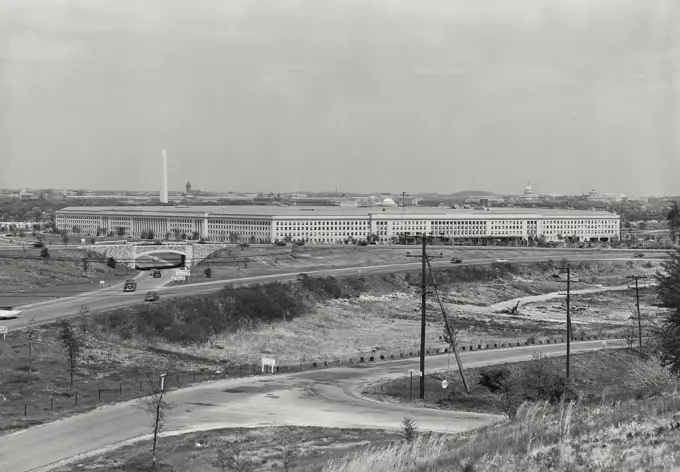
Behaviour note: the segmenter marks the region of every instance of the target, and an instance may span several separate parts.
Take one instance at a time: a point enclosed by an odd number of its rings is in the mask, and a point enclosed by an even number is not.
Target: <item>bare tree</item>
[[[66,352],[69,367],[70,381],[70,386],[69,391],[72,391],[74,380],[74,375],[78,358],[81,348],[81,342],[71,324],[66,320],[61,320],[61,330],[59,338]]]
[[[159,433],[163,431],[170,414],[175,405],[169,402],[164,398],[165,388],[165,374],[160,374],[156,381],[151,383],[152,386],[149,394],[138,401],[138,408],[146,412],[151,417],[150,426],[153,431],[152,461],[152,465],[155,470],[157,463],[157,440]]]

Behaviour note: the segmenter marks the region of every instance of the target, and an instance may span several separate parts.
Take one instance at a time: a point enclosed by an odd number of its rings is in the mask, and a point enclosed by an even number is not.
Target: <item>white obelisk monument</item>
[[[168,187],[167,164],[167,157],[166,152],[163,148],[162,153],[162,161],[163,159],[162,166],[162,187],[160,195],[160,203],[168,203]]]

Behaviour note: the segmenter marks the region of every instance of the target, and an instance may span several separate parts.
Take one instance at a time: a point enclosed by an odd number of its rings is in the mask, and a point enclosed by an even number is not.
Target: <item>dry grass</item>
[[[171,387],[177,387],[177,374],[180,374],[180,385],[185,385],[193,381],[193,373],[205,369],[216,370],[216,364],[205,361],[179,358],[149,351],[146,346],[130,347],[95,337],[81,329],[88,326],[75,323],[76,331],[83,341],[82,355],[78,361],[73,391],[69,393],[69,377],[65,352],[58,340],[59,329],[56,324],[44,325],[36,328],[31,349],[32,353],[29,371],[28,342],[27,331],[11,331],[6,340],[0,343],[0,403],[3,409],[0,418],[0,434],[90,410],[106,403],[129,400],[138,397],[146,391],[147,385],[140,367],[143,363],[172,362],[175,378],[169,377]],[[199,375],[196,381],[208,379],[208,375]],[[75,397],[78,392],[78,405]]]
[[[324,462],[335,457],[340,457],[351,451],[361,450],[371,445],[385,445],[398,439],[398,433],[370,430],[281,427],[255,429],[228,429],[163,438],[159,440],[158,456],[161,464],[158,470],[190,472],[209,472],[221,470],[212,463],[217,452],[228,448],[229,443],[236,443],[244,456],[258,463],[256,470],[284,470],[284,448],[289,448],[294,451],[291,470],[319,472]],[[74,464],[55,469],[55,472],[116,472],[150,470],[151,457],[149,440],[131,446],[127,446],[98,457],[80,461]]]
[[[433,436],[420,442],[418,448],[412,450],[408,444],[398,444],[369,452],[362,452],[328,463],[323,472],[367,472],[376,470],[432,472],[444,472],[466,470],[478,472],[495,471],[575,471],[598,470],[625,471],[652,470],[670,470],[680,463],[680,414],[680,394],[674,390],[646,400],[609,403],[585,407],[578,401],[554,406],[547,403],[523,404],[514,421],[455,437]]]

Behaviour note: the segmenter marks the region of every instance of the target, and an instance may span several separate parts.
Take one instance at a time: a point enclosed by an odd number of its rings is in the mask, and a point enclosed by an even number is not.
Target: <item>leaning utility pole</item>
[[[641,356],[643,352],[642,341],[642,336],[641,319],[639,297],[639,289],[638,280],[648,278],[643,275],[634,275],[632,276],[628,276],[627,279],[631,279],[635,281],[636,302],[638,323],[639,331],[638,335],[639,341],[639,349]]]
[[[435,293],[437,297],[444,320],[446,332],[448,337],[448,342],[454,354],[466,393],[469,393],[469,387],[464,372],[463,366],[457,348],[456,329],[450,324],[439,293],[430,262],[428,261],[428,267],[433,284]]]
[[[422,243],[422,255],[412,255],[408,252],[406,257],[413,257],[421,259],[422,264],[421,271],[421,283],[419,284],[421,289],[421,336],[420,359],[420,400],[424,399],[425,385],[425,351],[426,329],[426,300],[428,292],[427,289],[428,285],[433,285],[427,283],[427,266],[430,260],[440,256],[428,256],[426,248],[427,241],[427,237],[425,233],[421,233]]]
[[[570,286],[572,281],[571,278],[571,272],[573,268],[571,264],[567,264],[559,269],[563,272],[566,272],[567,276],[566,305],[567,342],[566,351],[566,378],[569,379],[570,377],[570,346],[572,338],[571,322],[570,307]]]

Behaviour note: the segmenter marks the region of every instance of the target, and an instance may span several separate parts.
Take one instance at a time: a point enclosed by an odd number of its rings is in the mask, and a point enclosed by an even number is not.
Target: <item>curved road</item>
[[[378,402],[361,397],[357,392],[362,384],[404,376],[410,368],[418,370],[418,359],[408,359],[354,367],[344,367],[288,374],[280,374],[219,381],[171,391],[166,398],[176,406],[168,421],[167,432],[184,432],[230,427],[250,427],[280,425],[396,429],[405,415],[415,418],[421,430],[459,432],[503,420],[501,416],[475,413],[450,412]],[[14,472],[34,470],[63,461],[78,455],[101,453],[103,448],[146,436],[149,432],[149,418],[138,410],[135,401],[108,406],[91,412],[33,428],[0,438],[0,472]],[[461,353],[464,366],[471,367],[529,360],[534,351],[540,351],[547,355],[564,355],[566,347],[558,344]],[[448,355],[429,356],[425,361],[428,372],[447,369]],[[601,341],[572,343],[572,352],[582,352],[601,348]],[[609,341],[609,346],[624,347],[624,341]]]
[[[142,304],[147,290],[155,290],[163,298],[203,294],[219,291],[224,285],[239,285],[280,281],[295,281],[300,270],[312,276],[347,276],[368,275],[410,270],[417,270],[421,267],[419,262],[312,270],[301,269],[295,272],[273,274],[166,287],[161,287],[169,282],[172,274],[172,270],[162,270],[163,277],[159,279],[152,279],[146,271],[137,276],[138,286],[137,292],[123,293],[122,284],[70,297],[21,306],[22,317],[14,320],[3,320],[2,324],[11,329],[19,329],[27,326],[31,318],[35,318],[35,324],[46,323],[64,317],[77,315],[82,305],[87,305],[91,312]],[[641,260],[632,257],[630,251],[598,253],[589,252],[565,254],[561,251],[542,251],[537,254],[510,257],[503,255],[510,262],[520,263],[545,261],[549,259],[558,260],[566,258],[573,262],[594,261],[610,261]],[[460,265],[479,265],[492,264],[498,257],[492,256],[481,258],[464,260]],[[647,259],[658,259],[666,255],[655,252],[646,253]],[[451,262],[445,261],[431,263],[434,267],[452,267]]]

